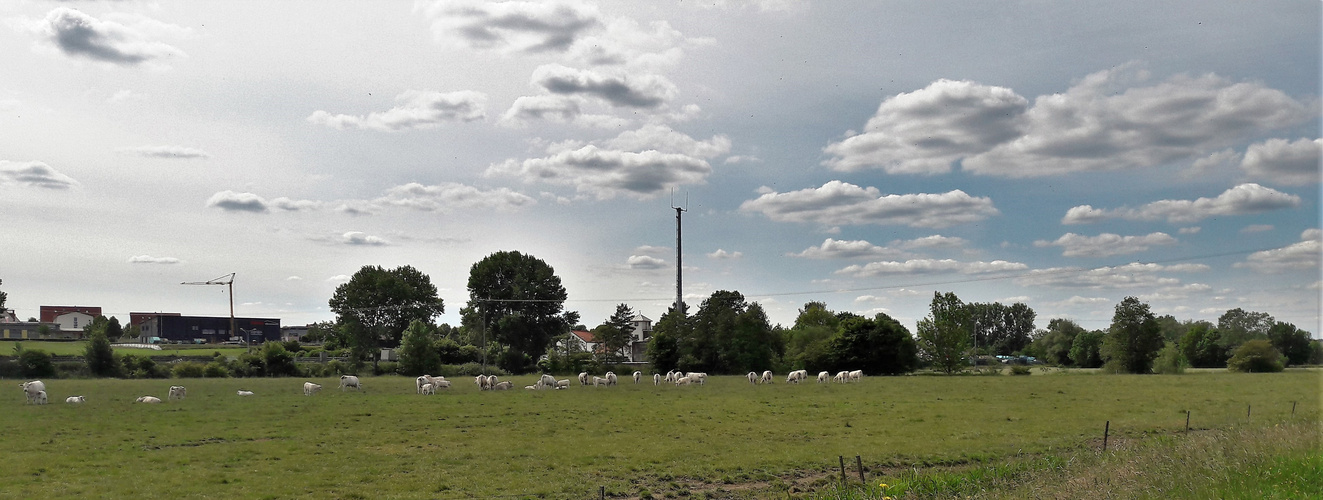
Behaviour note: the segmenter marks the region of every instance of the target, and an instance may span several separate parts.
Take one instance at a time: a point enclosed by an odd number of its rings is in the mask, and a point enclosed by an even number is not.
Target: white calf
[[[745,376],[751,385],[756,385],[759,378],[756,372],[751,371]]]
[[[607,381],[607,385],[611,385],[612,386],[617,385],[617,376],[613,372],[609,371],[605,375],[605,380]]]
[[[764,371],[760,379],[760,383],[767,384],[773,384],[773,374],[770,370],[768,371]]]
[[[46,388],[43,382],[39,380],[25,382],[20,384],[20,388],[25,392],[26,402],[29,403],[34,403],[37,397],[38,393],[45,391]]]
[[[246,397],[248,396],[252,396],[255,394],[251,391],[243,390],[239,390],[235,392],[238,396],[242,396]]]
[[[830,374],[826,371],[821,371],[817,377],[817,383],[828,383],[830,379]]]
[[[357,390],[361,391],[361,383],[358,377],[351,375],[342,375],[340,378],[339,389],[343,390],[351,387]]]
[[[161,400],[159,398],[152,396],[141,396],[135,400],[140,403],[147,403],[152,404],[161,403]]]
[[[675,384],[677,387],[681,385],[690,385],[692,381],[690,377],[684,376],[685,377],[680,377],[676,379]]]
[[[862,375],[862,371],[860,370],[849,371],[848,376],[850,381],[855,382],[861,381]]]
[[[303,386],[303,392],[305,396],[310,396],[318,392],[322,387],[321,385],[309,382],[305,382]]]
[[[48,394],[44,391],[39,391],[35,403],[39,405],[46,405],[48,402]]]
[[[509,381],[502,381],[493,385],[493,390],[507,390],[513,388],[513,383]]]
[[[482,375],[477,375],[474,380],[476,385],[478,386],[480,390],[488,390],[489,388],[486,376]]]
[[[430,383],[425,383],[421,388],[420,393],[424,395],[435,395],[435,386]]]
[[[434,388],[439,389],[447,389],[451,387],[451,382],[447,380],[439,380],[434,384]]]
[[[653,378],[654,386],[656,386],[660,385],[661,379],[662,378],[660,374],[658,374],[654,373]]]
[[[557,380],[555,387],[557,389],[567,389],[570,387],[570,383],[568,379]]]
[[[578,374],[578,378],[580,385],[587,385],[589,380],[588,381],[588,376],[589,376],[587,372],[582,372]]]
[[[640,371],[635,371],[633,374],[634,383],[637,384],[640,382],[642,374]]]
[[[71,396],[66,399],[66,403],[73,404],[80,404],[85,402],[85,398],[82,396]]]
[[[170,386],[168,394],[167,400],[172,400],[177,399],[181,400],[185,398],[187,392],[185,386]]]

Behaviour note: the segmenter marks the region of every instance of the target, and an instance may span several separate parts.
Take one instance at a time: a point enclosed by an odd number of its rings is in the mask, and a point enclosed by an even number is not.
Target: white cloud
[[[606,74],[591,70],[583,70],[566,67],[558,64],[548,64],[536,68],[532,75],[532,83],[556,95],[595,97],[617,107],[640,108],[657,108],[671,99],[677,92],[675,85],[661,75],[632,73]]]
[[[1195,160],[1190,167],[1183,172],[1183,175],[1188,178],[1192,178],[1207,174],[1225,167],[1232,166],[1241,160],[1241,155],[1232,149],[1229,148]]]
[[[382,238],[355,231],[351,231],[342,234],[339,240],[343,244],[359,246],[382,246],[389,245],[388,241]]]
[[[722,249],[717,249],[716,251],[706,254],[708,258],[719,260],[725,260],[740,259],[743,255],[743,253],[738,251],[728,252]]]
[[[643,270],[652,270],[667,267],[666,262],[662,259],[645,255],[631,255],[627,260],[626,264],[630,269]]]
[[[881,225],[906,225],[914,227],[942,227],[980,221],[1000,213],[989,198],[971,196],[959,190],[938,194],[883,195],[874,187],[865,188],[839,181],[831,181],[818,188],[809,188],[788,193],[768,192],[753,200],[746,201],[740,205],[740,211],[761,213],[773,221],[790,222],[809,222],[827,226],[872,224]]]
[[[1242,228],[1240,232],[1245,234],[1270,231],[1274,229],[1274,226],[1270,224],[1254,224]]]
[[[912,259],[904,261],[888,261],[874,262],[863,265],[851,265],[836,271],[835,274],[850,275],[857,277],[867,277],[898,274],[920,274],[943,273],[979,274],[1025,270],[1028,266],[1022,263],[999,260],[988,262],[979,261],[969,262],[963,262],[950,259]]]
[[[866,125],[864,132],[827,146],[824,151],[835,156],[823,163],[838,171],[854,171],[866,168],[880,168],[889,173],[934,174],[949,172],[953,161],[967,155],[984,152],[1019,135],[1017,121],[1028,106],[1028,101],[1009,89],[983,85],[967,81],[954,81],[942,79],[923,89],[886,98]]]
[[[554,145],[548,148],[549,157],[507,161],[489,166],[487,176],[509,176],[522,179],[526,182],[539,181],[551,184],[574,186],[577,191],[603,199],[624,195],[640,198],[655,196],[682,185],[703,183],[713,169],[700,155],[720,154],[729,149],[729,141],[723,136],[715,136],[707,141],[697,141],[665,127],[646,127],[640,130],[622,133],[603,147],[591,144],[569,149]]]
[[[1183,227],[1178,229],[1178,234],[1186,235],[1187,234],[1197,234],[1201,231],[1201,227],[1197,226],[1193,226],[1189,227]]]
[[[546,2],[518,1],[437,0],[429,3],[421,3],[414,7],[432,21],[433,32],[437,39],[468,47],[509,52],[539,53],[548,52],[565,52],[584,34],[599,27],[602,23],[601,15],[595,6],[582,2],[561,0]]]
[[[1016,279],[1014,283],[1024,286],[1045,286],[1057,288],[1117,289],[1126,290],[1180,285],[1180,279],[1156,275],[1160,273],[1183,273],[1204,272],[1208,270],[1208,266],[1200,264],[1182,264],[1167,266],[1150,263],[1133,263],[1120,266],[1089,269],[1070,267],[1051,268],[1034,270]]]
[[[1195,200],[1162,200],[1150,203],[1138,208],[1096,209],[1088,205],[1077,206],[1070,209],[1062,220],[1062,224],[1077,224],[1097,222],[1104,219],[1115,218],[1130,220],[1154,220],[1165,219],[1171,223],[1189,223],[1216,216],[1243,215],[1296,207],[1300,205],[1302,198],[1252,183],[1246,183],[1231,188],[1215,198],[1199,198]]]
[[[1323,252],[1323,232],[1318,229],[1308,229],[1301,233],[1301,241],[1281,248],[1256,252],[1248,256],[1244,262],[1236,263],[1234,267],[1251,269],[1257,272],[1272,274],[1293,271],[1312,271],[1316,273],[1322,264],[1320,256]]]
[[[299,276],[290,276],[286,278],[286,281],[303,281],[303,278]]]
[[[529,121],[540,120],[549,120],[561,122],[568,122],[572,121],[581,115],[580,98],[572,96],[550,95],[539,95],[537,96],[522,96],[516,99],[509,110],[501,118],[502,123],[518,125]]]
[[[336,283],[342,283],[351,281],[351,276],[343,274],[339,275],[335,275],[328,278],[324,281]]]
[[[1251,177],[1273,183],[1289,185],[1300,185],[1317,184],[1320,180],[1320,159],[1323,154],[1323,139],[1301,139],[1292,142],[1282,139],[1271,139],[1263,143],[1253,144],[1248,147],[1240,167]]]
[[[117,22],[98,19],[75,9],[60,6],[50,11],[43,20],[34,26],[34,30],[62,52],[70,56],[86,58],[97,61],[129,66],[158,61],[165,59],[187,57],[183,51],[165,43],[148,39],[148,31],[172,31],[176,33],[186,33],[186,29],[139,17],[139,26],[131,27]]]
[[[206,206],[232,212],[241,212],[264,213],[269,211],[268,204],[264,198],[252,193],[240,193],[227,190],[213,194],[206,203]]]
[[[410,208],[418,210],[448,212],[455,209],[491,209],[501,211],[510,211],[536,204],[536,199],[506,188],[499,188],[485,191],[478,188],[456,183],[446,183],[425,186],[416,182],[389,188],[386,196],[375,201],[379,203]]]
[[[819,246],[809,248],[801,252],[786,254],[790,256],[813,259],[844,259],[866,257],[897,256],[902,252],[875,245],[865,240],[844,241],[828,238]]]
[[[605,22],[604,29],[599,33],[580,37],[569,51],[569,57],[580,63],[592,66],[623,66],[642,69],[660,69],[674,66],[683,58],[684,52],[683,46],[705,44],[707,40],[689,39],[665,21],[656,21],[643,25],[633,18],[617,17]]]
[[[895,241],[890,244],[898,247],[913,249],[924,248],[955,248],[964,246],[968,241],[958,237],[950,237],[939,235],[928,236],[906,241]]]
[[[120,152],[146,157],[156,158],[179,159],[208,158],[210,155],[201,149],[179,146],[139,146],[141,147],[123,148],[119,149]]]
[[[443,92],[410,90],[396,96],[397,106],[384,112],[376,112],[363,116],[334,114],[319,109],[306,118],[308,122],[338,129],[356,128],[383,131],[395,131],[430,128],[445,122],[461,121],[466,122],[484,119],[487,96],[481,92],[469,91]]]
[[[268,206],[282,210],[289,211],[306,211],[320,209],[323,205],[322,203],[310,200],[295,200],[285,197],[279,197],[269,201]]]
[[[1166,233],[1156,232],[1141,236],[1122,236],[1117,234],[1105,233],[1091,237],[1068,232],[1054,241],[1036,240],[1034,245],[1038,247],[1058,246],[1063,248],[1063,256],[1072,257],[1103,257],[1141,252],[1146,250],[1151,246],[1176,244],[1177,240]]]
[[[177,264],[181,262],[180,259],[172,257],[155,257],[148,255],[139,255],[137,256],[133,256],[128,259],[128,263],[143,264]]]
[[[1089,75],[1064,93],[1038,97],[1023,117],[1023,134],[988,151],[965,158],[961,166],[974,173],[1012,177],[1029,177],[1084,171],[1108,171],[1155,166],[1208,154],[1226,148],[1248,136],[1298,124],[1315,114],[1307,105],[1259,83],[1234,83],[1212,74],[1195,77],[1178,75],[1148,87],[1130,86],[1148,79],[1148,73],[1132,65],[1126,65]]]
[[[77,181],[42,162],[37,161],[17,162],[0,160],[0,184],[16,184],[49,189],[66,189],[79,185]]]

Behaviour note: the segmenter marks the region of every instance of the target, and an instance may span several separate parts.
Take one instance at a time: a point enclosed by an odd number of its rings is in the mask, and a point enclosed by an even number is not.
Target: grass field
[[[11,389],[0,423],[7,430],[0,439],[0,498],[29,498],[81,496],[168,498],[192,497],[481,498],[591,498],[603,487],[611,497],[785,497],[831,484],[839,456],[861,456],[871,475],[925,466],[959,466],[1096,446],[1109,420],[1112,444],[1184,430],[1187,409],[1194,429],[1224,429],[1292,420],[1292,402],[1297,402],[1294,420],[1318,424],[1323,377],[1315,370],[1273,374],[1204,373],[1175,376],[1052,375],[1028,377],[872,377],[852,385],[750,386],[742,377],[717,377],[704,387],[633,386],[545,391],[479,392],[470,380],[454,380],[456,388],[431,397],[414,395],[413,379],[399,377],[364,378],[365,393],[337,392],[335,380],[317,380],[327,387],[318,396],[303,397],[297,379],[50,380],[51,405],[24,406],[21,391]],[[189,387],[188,400],[157,405],[135,404],[133,398],[149,394],[164,398],[171,383]],[[61,402],[68,395],[85,395],[89,402],[77,407]],[[511,378],[520,387],[533,382],[532,376]],[[234,395],[238,388],[256,392],[250,399]]]
[[[119,353],[146,356],[209,356],[217,352],[227,356],[237,356],[247,350],[241,346],[196,345],[178,344],[167,344],[162,346],[161,350],[134,348],[114,347],[115,352]],[[0,355],[13,355],[15,344],[21,344],[24,350],[40,350],[54,355],[63,356],[73,355],[80,356],[85,353],[86,343],[81,341],[58,342],[54,341],[0,341]]]

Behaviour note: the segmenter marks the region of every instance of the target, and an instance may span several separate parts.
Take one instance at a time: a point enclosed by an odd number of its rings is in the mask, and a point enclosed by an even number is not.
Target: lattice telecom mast
[[[235,336],[236,328],[234,313],[233,294],[232,286],[236,273],[231,273],[208,281],[202,282],[182,282],[183,285],[225,285],[228,287],[230,307],[230,334]],[[249,337],[246,332],[243,336],[244,337],[245,347],[249,347]]]
[[[683,315],[682,274],[682,213],[688,209],[674,205],[674,193],[672,193],[672,207],[676,212],[676,298],[674,306],[675,310]],[[688,204],[687,193],[686,195],[686,208]]]

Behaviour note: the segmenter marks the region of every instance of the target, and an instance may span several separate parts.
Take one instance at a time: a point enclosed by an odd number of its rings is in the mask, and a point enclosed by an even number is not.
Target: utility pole
[[[682,213],[688,209],[674,205],[674,197],[672,197],[672,208],[676,213],[676,298],[674,306],[674,310],[683,314],[682,273]],[[688,201],[686,196],[686,207]]]
[[[214,279],[202,282],[182,282],[183,285],[225,285],[228,287],[230,312],[230,334],[234,335],[236,331],[236,326],[234,314],[233,289],[232,286],[236,273],[231,273]],[[245,331],[244,338],[245,347],[249,349],[249,336]]]

